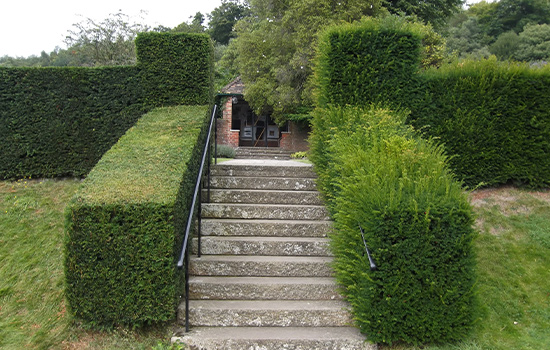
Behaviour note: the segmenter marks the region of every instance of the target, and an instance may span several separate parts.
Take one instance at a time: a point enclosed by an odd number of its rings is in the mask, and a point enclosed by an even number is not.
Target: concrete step
[[[330,220],[329,216],[325,207],[317,205],[279,205],[257,204],[230,204],[208,203],[202,203],[202,218],[237,219],[270,219],[279,220]]]
[[[287,161],[269,162],[273,165],[267,165],[266,162],[257,162],[257,165],[244,164],[240,164],[236,161],[230,161],[217,164],[212,167],[211,172],[211,176],[226,176],[249,177],[274,177],[297,178],[315,178],[316,174],[314,173],[312,165],[293,161]]]
[[[270,154],[252,153],[244,152],[242,153],[235,153],[235,159],[266,159],[285,160],[289,160],[291,159],[290,155],[284,154]]]
[[[226,327],[195,327],[191,332],[179,337],[173,337],[171,342],[186,344],[190,350],[264,350],[279,350],[283,349],[294,350],[378,350],[377,345],[366,342],[364,337],[355,327]]]
[[[348,305],[342,300],[297,300],[196,300],[191,300],[190,304],[189,315],[190,324],[194,326],[202,326],[215,327],[222,326],[245,327],[249,326],[260,327],[334,327],[351,325],[353,321],[347,309]],[[185,312],[185,305],[178,309],[179,313]]]
[[[253,147],[238,147],[235,152],[235,158],[238,159],[289,159],[292,152],[283,150],[279,148]]]
[[[254,190],[232,189],[210,189],[210,203],[244,203],[267,204],[286,204],[319,205],[323,205],[319,192],[315,191],[275,190]],[[204,189],[203,192],[202,197],[205,202],[208,202],[208,190]]]
[[[337,291],[337,286],[334,279],[330,277],[212,277],[204,276],[202,277],[191,277],[189,281],[190,285],[190,299],[238,300],[276,300],[280,299],[289,300],[338,300],[343,299]]]
[[[312,178],[294,178],[272,177],[259,178],[253,177],[220,176],[215,176],[211,178],[210,186],[214,189],[241,189],[274,190],[288,190],[309,191],[316,190],[315,180]]]
[[[202,219],[202,235],[205,236],[211,235],[216,236],[255,236],[259,235],[266,236],[291,237],[326,237],[332,227],[332,221],[326,221],[290,220],[278,220],[224,219]]]
[[[195,256],[190,257],[189,273],[193,276],[223,276],[272,277],[329,277],[334,274],[329,264],[333,261],[331,257],[293,257],[271,256],[245,256],[223,255],[206,255],[199,258]]]
[[[225,237],[221,236],[206,236],[201,238],[201,254],[208,255],[230,255],[283,256],[332,256],[329,247],[329,242],[327,238],[309,237],[258,237],[254,236],[244,237],[240,236],[234,237],[229,236]],[[192,244],[192,253],[197,255],[198,249],[198,239],[194,238]]]

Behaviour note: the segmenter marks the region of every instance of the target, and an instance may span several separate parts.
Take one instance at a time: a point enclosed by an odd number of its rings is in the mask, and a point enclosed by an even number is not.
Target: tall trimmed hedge
[[[468,62],[458,65],[443,67],[438,70],[429,71],[422,75],[423,86],[430,92],[425,98],[410,106],[412,112],[408,122],[418,129],[422,129],[428,136],[440,138],[451,158],[450,163],[455,172],[471,187],[482,183],[489,186],[511,182],[532,187],[546,187],[550,185],[550,84],[550,67],[534,69],[525,64],[499,63],[495,59],[478,62]]]
[[[213,94],[213,45],[209,36],[205,34],[179,34],[150,32],[138,34],[136,41],[138,65],[141,69],[141,74],[146,96],[145,100],[146,104],[156,106],[187,105],[204,105],[212,102]]]
[[[404,108],[411,111],[408,122],[429,137],[437,138],[443,144],[450,158],[451,167],[458,177],[470,186],[499,184],[513,182],[533,187],[542,187],[550,185],[550,159],[546,156],[550,150],[550,67],[531,68],[527,65],[511,63],[501,63],[491,60],[477,63],[473,62],[419,72],[421,58],[419,49],[423,35],[422,27],[391,16],[386,18],[365,20],[361,23],[332,28],[326,32],[320,42],[317,72],[319,87],[319,102],[320,106],[333,105],[359,105],[368,106],[373,103],[382,103],[393,108]]]
[[[81,176],[87,174],[100,158],[148,108],[141,103],[142,97],[136,67],[115,67],[93,69],[81,68],[0,68],[0,151],[2,155],[0,162],[0,178],[75,176]]]
[[[330,211],[335,222],[331,242],[335,258],[334,267],[343,294],[350,303],[356,324],[370,341],[384,343],[403,341],[416,344],[434,341],[450,341],[462,339],[471,329],[475,313],[474,280],[475,258],[472,249],[472,242],[475,236],[471,209],[465,194],[450,172],[441,148],[418,137],[405,123],[406,112],[394,112],[376,107],[329,107],[316,110],[314,115],[311,145],[311,158],[319,175],[319,188],[328,200]],[[371,272],[360,228],[364,229],[366,242],[378,267]]]
[[[69,307],[75,316],[93,325],[127,325],[136,326],[174,319],[176,306],[182,289],[183,275],[175,266],[180,249],[194,183],[197,175],[201,152],[200,146],[205,136],[208,106],[182,106],[156,109],[142,117],[102,158],[85,179],[81,188],[66,209],[67,231],[65,253],[66,295]]]
[[[212,45],[207,35],[187,34],[146,33],[140,35],[136,41],[138,56],[144,59],[135,66],[128,67],[80,68],[0,68],[0,170],[0,179],[31,177],[82,176],[87,174],[101,157],[138,118],[155,106],[208,104],[212,97]]]

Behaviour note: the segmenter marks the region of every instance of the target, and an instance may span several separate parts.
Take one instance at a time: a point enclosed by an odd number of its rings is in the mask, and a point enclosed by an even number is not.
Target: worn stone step
[[[250,350],[255,349],[260,350],[279,350],[283,349],[294,350],[378,350],[377,345],[367,342],[364,336],[355,327],[226,327],[196,327],[182,337],[173,337],[172,342],[186,344],[190,350]]]
[[[334,274],[329,264],[333,261],[331,257],[293,257],[271,256],[246,256],[224,255],[211,255],[198,258],[195,255],[190,257],[189,273],[193,276],[240,276],[259,277],[264,276],[268,277],[272,276],[291,277],[329,277]]]
[[[327,238],[307,237],[258,237],[252,236],[248,237],[236,236],[238,237],[225,236],[206,236],[201,238],[201,254],[208,255],[257,255],[280,256],[332,256],[329,247],[329,242]],[[194,238],[192,242],[192,250],[193,254],[197,254],[198,250],[198,239]]]
[[[231,326],[244,327],[248,326],[261,327],[334,327],[352,325],[351,314],[346,310],[347,304],[340,300],[298,300],[220,300],[190,300],[189,319],[190,324],[194,326]],[[180,314],[185,312],[185,305],[181,304],[178,310]]]
[[[285,160],[290,160],[291,158],[289,154],[272,154],[252,153],[248,153],[245,152],[241,153],[236,153],[234,158],[237,159],[266,159]]]
[[[210,187],[216,189],[253,189],[276,190],[290,190],[309,191],[316,190],[315,180],[312,178],[293,178],[271,177],[262,178],[254,177],[215,176],[211,178]]]
[[[202,195],[203,201],[213,203],[242,203],[265,204],[282,204],[321,205],[323,204],[319,192],[315,191],[273,190],[254,190],[232,189],[212,189],[209,191],[205,188]],[[208,201],[208,193],[210,193],[210,201]]]
[[[281,205],[259,204],[236,204],[214,203],[202,203],[202,218],[238,219],[265,219],[288,220],[329,220],[328,212],[324,206],[312,205]]]
[[[316,178],[316,175],[311,164],[306,164],[294,161],[279,161],[272,165],[266,165],[267,161],[256,161],[257,164],[238,164],[238,161],[230,161],[214,165],[211,169],[211,176],[225,176],[248,177],[273,177],[296,178]]]
[[[260,236],[297,237],[326,237],[332,227],[332,222],[323,220],[321,221],[297,220],[269,220],[231,219],[203,219],[201,229],[204,236],[210,235],[221,236]]]
[[[338,300],[343,299],[337,291],[338,288],[334,279],[330,277],[218,277],[200,276],[198,277],[191,277],[189,281],[190,287],[190,299],[239,300],[275,300],[279,299],[290,300]]]

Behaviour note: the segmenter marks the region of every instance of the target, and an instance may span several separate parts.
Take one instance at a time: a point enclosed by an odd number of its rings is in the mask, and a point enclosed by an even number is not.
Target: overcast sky
[[[105,19],[111,14],[120,11],[125,14],[136,18],[136,22],[144,23],[153,26],[162,25],[168,27],[174,27],[185,21],[199,11],[206,15],[221,4],[221,0],[86,0],[1,0],[0,9],[0,57],[7,55],[14,57],[21,56],[39,55],[43,50],[49,53],[54,50],[56,46],[65,47],[63,40],[73,24],[79,22],[88,17],[98,21]],[[137,20],[141,9],[148,12],[144,22]]]
[[[28,0],[24,1],[12,0],[1,0],[0,11],[0,57],[7,55],[14,57],[22,56],[39,55],[43,51],[50,53],[57,46],[65,48],[63,41],[67,33],[74,23],[82,22],[86,18],[91,18],[99,22],[113,13],[121,12],[137,19],[141,10],[146,10],[145,22],[138,22],[153,26],[162,25],[168,27],[174,27],[185,21],[199,11],[206,15],[221,4],[221,0],[86,0]],[[468,0],[470,4],[481,0]]]

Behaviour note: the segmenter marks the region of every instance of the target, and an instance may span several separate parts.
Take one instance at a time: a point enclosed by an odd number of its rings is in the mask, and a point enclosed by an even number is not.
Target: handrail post
[[[215,116],[214,123],[214,164],[217,165],[217,128],[217,116]]]
[[[377,267],[373,259],[369,250],[365,239],[364,232],[360,224],[359,223],[359,227],[361,234],[362,238],[365,248],[368,258],[370,266],[370,270],[373,271],[374,271],[378,268]]]
[[[185,271],[184,275],[185,281],[185,331],[189,333],[189,266],[189,254],[185,254]]]
[[[211,176],[210,172],[211,158],[211,146],[208,146],[207,156],[208,160],[207,173],[207,203],[210,203],[210,192]]]
[[[198,240],[197,245],[198,243],[197,252],[197,256],[201,258],[201,237],[202,239],[201,232],[201,220],[202,200],[202,187],[199,191],[198,196],[198,215],[197,219],[198,223],[197,234]]]

